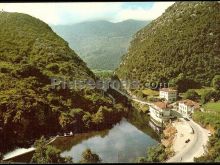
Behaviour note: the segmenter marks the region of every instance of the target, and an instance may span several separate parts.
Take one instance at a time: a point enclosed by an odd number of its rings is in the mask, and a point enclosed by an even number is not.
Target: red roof
[[[191,107],[200,108],[200,104],[191,100],[187,99],[186,100],[180,101],[180,103],[184,103],[186,105]]]
[[[165,110],[169,108],[172,108],[172,106],[165,102],[155,102],[154,105],[163,110]]]

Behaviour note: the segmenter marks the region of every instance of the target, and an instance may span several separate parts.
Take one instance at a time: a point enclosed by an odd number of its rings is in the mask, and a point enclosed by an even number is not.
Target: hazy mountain
[[[0,76],[1,80],[0,85],[0,152],[3,152],[12,147],[25,144],[31,140],[38,138],[44,135],[48,136],[52,135],[56,135],[57,131],[70,131],[68,130],[83,131],[101,129],[119,121],[123,112],[123,107],[117,104],[113,105],[110,98],[104,97],[98,90],[87,89],[81,90],[72,86],[64,88],[58,87],[53,89],[51,85],[51,78],[61,78],[66,81],[95,79],[94,74],[87,68],[86,63],[82,61],[74,51],[68,47],[68,43],[56,34],[52,30],[48,25],[38,19],[25,14],[16,13],[0,12]],[[100,111],[101,104],[103,106]]]
[[[131,20],[127,20],[122,22],[117,23],[113,23],[106,21],[96,21],[84,22],[76,24],[70,25],[54,26],[52,27],[56,33],[63,37],[65,40],[69,42],[70,47],[74,49],[79,55],[88,65],[91,69],[115,69],[118,65],[120,63],[121,57],[126,51],[130,41],[131,41],[133,35],[140,29],[149,23],[144,21]]]
[[[171,6],[158,18],[136,33],[135,37],[132,41],[127,54],[123,58],[123,60],[117,71],[120,78],[136,79],[140,80],[143,84],[150,81],[159,82],[163,81],[170,82],[182,82],[184,86],[196,84],[199,85],[210,85],[211,80],[216,74],[220,74],[220,27],[219,29],[220,21],[220,3],[216,2],[177,2]]]

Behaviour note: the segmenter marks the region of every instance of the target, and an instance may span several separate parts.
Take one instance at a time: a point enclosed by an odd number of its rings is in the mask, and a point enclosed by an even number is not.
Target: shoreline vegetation
[[[154,82],[158,84],[168,84],[180,93],[179,99],[188,99],[198,102],[202,105],[202,110],[193,112],[192,119],[202,127],[212,131],[205,152],[202,156],[193,158],[195,162],[220,162],[220,60],[219,56],[220,38],[219,28],[220,2],[175,2],[172,6],[168,7],[162,15],[137,32],[134,36],[127,53],[123,55],[119,67],[115,70],[90,70],[85,62],[70,48],[68,43],[54,32],[49,25],[38,19],[26,14],[0,11],[0,53],[0,88],[0,162],[5,153],[17,147],[27,147],[35,142],[36,149],[32,161],[38,163],[72,163],[71,158],[62,158],[60,149],[50,146],[46,146],[46,140],[52,136],[61,135],[66,132],[81,133],[96,131],[105,131],[123,118],[128,116],[130,108],[135,107],[140,115],[146,115],[142,121],[136,121],[137,125],[148,117],[149,107],[129,100],[128,98],[119,94],[115,91],[106,92],[96,89],[65,89],[58,85],[52,90],[50,78],[55,77],[70,81],[74,79],[90,79],[109,78],[112,74],[119,79],[132,80],[140,80],[140,90],[127,91],[131,96],[136,95],[145,101],[154,102],[158,100],[158,88],[154,90],[145,88],[147,82]],[[166,124],[160,139],[161,143],[148,149],[145,157],[138,157],[136,162],[163,162],[174,155],[174,140],[178,130],[170,122]],[[83,153],[81,163],[101,162],[99,156],[88,148]],[[102,64],[98,60],[94,63]]]
[[[174,138],[175,138],[176,129],[175,128],[172,124],[173,123],[167,123],[165,126],[165,130],[164,128],[163,132],[161,136],[161,139],[159,144],[151,147],[147,149],[146,156],[147,157],[139,157],[136,159],[136,163],[147,163],[160,162],[164,162],[174,155],[175,154],[172,147]]]
[[[122,116],[126,116],[128,108],[122,103],[120,103],[120,95],[114,106],[111,98],[106,95],[103,95],[103,91],[96,89],[85,89],[81,90],[75,89],[63,88],[59,85],[52,89],[50,77],[55,77],[67,80],[82,79],[91,79],[96,80],[97,78],[94,74],[78,56],[73,50],[69,48],[68,43],[56,34],[52,30],[47,24],[38,19],[26,14],[9,12],[0,12],[0,34],[1,38],[0,43],[1,50],[0,63],[0,76],[1,80],[0,84],[1,88],[0,95],[0,137],[0,153],[4,153],[16,147],[28,147],[43,135],[47,138],[65,132],[84,132],[92,130],[99,130],[111,127],[112,124],[120,120]]]
[[[199,112],[198,112],[193,115],[193,119],[203,127],[209,130],[210,130],[211,134],[207,146],[207,150],[206,150],[204,155],[200,157],[194,159],[195,162],[220,162],[220,154],[219,156],[220,150],[220,140],[219,142],[220,136],[220,101],[218,102],[210,102],[206,104],[204,114],[202,114]]]
[[[194,158],[194,161],[199,162],[214,161],[218,162],[220,157],[218,153],[219,153],[219,147],[220,128],[220,76],[216,75],[213,79],[210,87],[204,87],[196,89],[189,89],[185,92],[181,94],[181,98],[187,99],[191,99],[197,101],[201,103],[203,111],[197,111],[193,114],[192,119],[202,127],[210,131],[211,135],[207,143],[207,148],[202,156]],[[163,132],[160,145],[154,146],[147,151],[147,157],[138,157],[136,161],[140,163],[147,162],[165,162],[170,157],[174,156],[175,153],[173,149],[173,141],[176,135],[175,135],[177,130],[169,123],[165,125],[165,129]],[[130,95],[137,96],[135,97],[141,100],[145,100],[149,101],[149,98],[154,101],[158,96],[157,91],[153,92],[149,88],[141,91],[130,91]],[[147,111],[143,110],[143,104],[132,101],[132,105],[139,109],[139,112],[146,114]],[[171,134],[167,133],[170,131],[172,132]],[[144,92],[142,92],[145,91],[145,95]]]

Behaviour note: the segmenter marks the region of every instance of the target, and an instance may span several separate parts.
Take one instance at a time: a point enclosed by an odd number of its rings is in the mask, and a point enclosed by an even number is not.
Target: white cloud
[[[25,13],[31,15],[44,21],[50,24],[66,24],[84,21],[84,20],[99,19],[110,19],[109,16],[120,10],[120,4],[122,3],[104,3],[92,2],[90,3],[13,3],[15,4],[11,3],[0,4],[0,9],[4,9],[4,11]]]
[[[173,4],[175,3],[173,2],[155,2],[153,6],[148,10],[142,8],[134,9],[125,9],[119,12],[116,17],[115,20],[116,22],[128,19],[148,20],[152,20],[155,19],[161,15],[167,8]]]
[[[124,20],[129,19],[150,20],[154,19],[162,14],[167,7],[174,3],[172,2],[155,2],[152,8],[148,9],[138,8],[126,9],[122,7],[122,2],[92,2],[88,3],[0,3],[0,9],[10,12],[16,12],[25,13],[33,16],[40,19],[49,24],[70,24],[84,21],[89,20],[97,20],[99,19],[113,21],[115,22]]]

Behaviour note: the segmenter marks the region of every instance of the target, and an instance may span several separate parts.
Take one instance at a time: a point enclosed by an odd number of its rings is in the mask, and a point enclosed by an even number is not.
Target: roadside
[[[194,162],[194,158],[202,156],[205,152],[205,147],[207,144],[209,139],[210,133],[208,130],[203,128],[198,124],[191,120],[188,121],[183,118],[180,117],[183,115],[178,115],[178,119],[172,122],[172,124],[167,124],[164,131],[164,136],[161,141],[162,145],[166,147],[165,151],[167,156],[168,156],[168,160],[165,162]],[[132,95],[130,91],[128,93],[132,96],[132,100],[139,103],[143,105],[151,105],[151,103],[138,99],[136,96]],[[177,113],[174,108],[174,113]]]
[[[184,121],[184,119],[179,120],[181,121],[175,121],[173,124],[175,127],[177,131],[173,142],[173,146],[172,147],[175,153],[175,155],[166,161],[169,162],[194,162],[194,157],[197,157],[202,156],[205,151],[204,145],[205,147],[207,143],[209,135],[209,131],[203,128],[192,120],[188,121]]]

